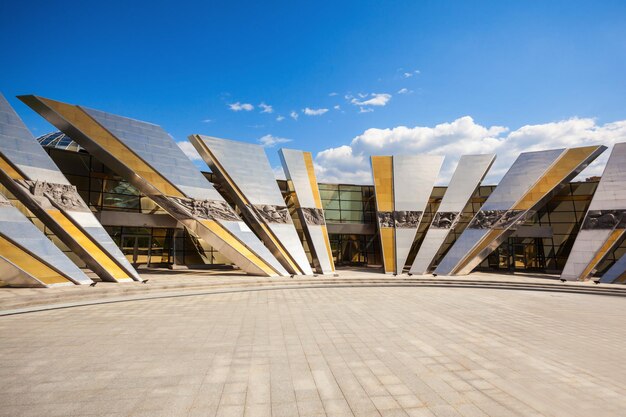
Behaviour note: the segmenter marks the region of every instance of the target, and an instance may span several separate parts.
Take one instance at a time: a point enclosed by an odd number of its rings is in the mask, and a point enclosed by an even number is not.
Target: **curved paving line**
[[[531,291],[610,296],[626,297],[626,290],[607,288],[594,288],[570,287],[563,285],[553,284],[486,281],[458,281],[436,281],[408,282],[404,281],[388,282],[361,282],[325,283],[306,284],[294,283],[286,285],[263,285],[254,287],[232,288],[227,288],[204,291],[166,293],[125,297],[115,297],[63,303],[34,306],[0,311],[0,316],[8,316],[88,306],[129,302],[212,295],[248,292],[273,291],[281,290],[302,289],[347,288],[405,287],[412,288],[422,287],[429,288],[457,288]]]

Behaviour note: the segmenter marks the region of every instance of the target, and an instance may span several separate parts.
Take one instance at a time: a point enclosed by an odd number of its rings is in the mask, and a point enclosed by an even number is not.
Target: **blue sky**
[[[544,147],[626,139],[626,60],[626,1],[458,1],[250,2],[191,2],[137,1],[133,2],[5,1],[0,6],[0,46],[3,58],[0,87],[36,136],[54,128],[13,97],[32,93],[160,124],[180,142],[191,132],[257,143],[262,137],[291,139],[284,146],[313,151],[322,178],[347,182],[367,182],[366,160],[370,153],[430,152],[447,154],[449,172],[459,152],[510,152],[527,146]],[[278,165],[277,146],[267,150],[273,164]],[[500,158],[500,172],[510,161],[511,155]],[[498,180],[498,164],[490,180]]]

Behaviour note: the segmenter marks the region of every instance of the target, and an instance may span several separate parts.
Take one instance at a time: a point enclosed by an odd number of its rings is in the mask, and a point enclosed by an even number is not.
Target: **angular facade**
[[[220,179],[223,186],[250,225],[287,271],[293,274],[311,275],[313,272],[292,220],[284,199],[277,185],[274,174],[263,147],[258,145],[193,134],[189,139],[210,168]]]
[[[78,284],[89,284],[93,282],[68,258],[30,221],[0,193],[0,275],[5,283],[18,287],[47,287]]]
[[[371,162],[373,178],[376,196],[378,225],[383,255],[383,266],[386,273],[402,273],[430,196],[443,162],[443,157],[430,155],[398,155],[394,156],[371,156]]]
[[[437,267],[435,273],[439,275],[464,275],[469,273],[522,224],[550,199],[564,183],[572,179],[607,148],[603,146],[586,147],[522,153],[516,160],[477,214]]]
[[[305,237],[312,256],[314,267],[318,273],[327,274],[331,273],[335,270],[320,193],[316,177],[311,153],[289,149],[281,149],[279,152],[286,177],[295,195],[295,204]]]
[[[562,280],[583,280],[588,278],[606,255],[624,239],[626,230],[626,143],[619,143],[614,146],[597,189],[586,214],[580,231],[577,236],[569,258],[561,276]],[[601,282],[612,282],[620,279],[624,273],[624,261],[618,262],[602,277]]]
[[[480,184],[494,160],[495,155],[462,155],[448,187],[434,186],[443,158],[424,155],[372,156],[373,185],[317,184],[310,152],[282,149],[280,155],[287,180],[277,180],[262,146],[195,135],[189,139],[214,172],[200,172],[165,131],[157,125],[34,96],[22,96],[22,100],[62,130],[34,139],[4,98],[0,97],[0,238],[0,285],[48,287],[92,282],[80,268],[87,267],[107,281],[140,280],[132,265],[237,268],[249,274],[267,276],[334,272],[335,265],[381,267],[388,273],[401,273],[410,264],[409,274],[465,275],[473,270],[562,274],[562,279],[626,283],[626,144],[616,144],[603,175],[572,183],[573,178],[607,148],[599,146],[522,153],[497,186]]]
[[[160,126],[35,96],[23,96],[19,98],[91,153],[155,202],[192,233],[207,242],[242,270],[253,275],[274,276],[288,274],[285,270],[213,187],[193,165],[171,138]]]
[[[410,274],[422,275],[428,273],[437,253],[450,233],[458,223],[464,209],[474,194],[496,158],[495,154],[487,154],[483,155],[463,155],[460,159],[439,207],[433,218],[426,235],[420,246],[409,272]]]
[[[103,281],[122,281],[139,280],[139,276],[78,194],[75,187],[69,182],[31,134],[3,96],[0,97],[0,182],[68,247],[81,258]]]

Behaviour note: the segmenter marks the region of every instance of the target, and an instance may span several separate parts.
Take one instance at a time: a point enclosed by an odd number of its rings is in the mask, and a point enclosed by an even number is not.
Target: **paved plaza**
[[[180,296],[75,307],[0,317],[0,415],[9,417],[98,416],[235,416],[383,416],[553,416],[582,417],[625,416],[626,404],[626,329],[626,297],[508,289],[413,287],[333,287],[323,288],[291,288],[241,289],[229,293]]]

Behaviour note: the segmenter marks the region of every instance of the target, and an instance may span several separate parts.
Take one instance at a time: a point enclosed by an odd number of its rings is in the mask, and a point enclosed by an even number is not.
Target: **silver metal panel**
[[[212,185],[194,165],[175,142],[172,137],[157,125],[107,113],[97,110],[80,107],[87,113],[164,177],[176,186],[183,192],[190,197],[198,199],[224,200]]]
[[[319,248],[315,247],[316,253],[315,255],[320,265],[323,274],[329,274],[333,272],[333,266],[334,264],[333,259],[330,258],[326,247]],[[313,242],[322,242],[323,243],[327,235],[324,234],[322,230],[322,226],[310,225],[309,224],[308,229],[309,233]]]
[[[463,210],[473,195],[495,160],[496,154],[483,154],[481,155],[463,155],[459,160],[458,164],[447,188],[444,196],[438,209],[439,212],[459,212]]]
[[[251,229],[242,221],[237,222],[233,221],[219,221],[222,226],[223,226],[234,235],[243,243],[257,254],[275,269],[279,272],[280,275],[286,276],[290,275],[271,253],[267,247],[259,240]]]
[[[424,213],[435,183],[439,174],[444,158],[436,155],[393,155],[393,186],[395,211],[411,211]],[[395,228],[395,234],[396,273],[401,274],[421,221],[421,217],[415,228]]]
[[[413,243],[417,230],[416,228],[396,228],[395,231],[396,262],[396,274],[402,274],[403,270],[407,258]]]
[[[492,210],[508,210],[530,190],[546,171],[561,155],[566,149],[551,150],[521,153],[481,208],[481,211]],[[451,274],[468,253],[474,248],[491,229],[475,229],[467,228],[457,240],[436,269],[435,273],[439,275],[447,275]]]
[[[437,229],[429,228],[425,237],[420,247],[412,265],[409,271],[410,274],[422,275],[427,273],[429,268],[441,246],[444,242],[450,230],[448,229]]]
[[[30,132],[2,94],[0,92],[0,153],[2,154],[32,180],[40,180],[64,184],[70,184],[46,152],[39,144]]]
[[[538,181],[545,172],[559,157],[566,149],[551,150],[522,153],[516,160],[495,189],[491,194],[481,209],[484,210],[508,210]]]
[[[489,229],[465,229],[459,238],[455,242],[452,247],[447,253],[445,257],[441,260],[434,273],[438,275],[449,275],[457,265],[474,247],[489,231]]]
[[[613,231],[611,229],[583,230],[579,231],[574,244],[561,275],[561,279],[572,280],[584,279],[588,277],[581,277],[581,275],[595,256],[598,251],[606,241]]]
[[[611,268],[604,273],[599,282],[606,283],[612,283],[626,273],[626,255],[622,255],[611,267]]]
[[[0,138],[0,151],[7,159],[21,170],[28,180],[54,184],[70,185],[68,181],[38,142],[30,133],[23,122],[4,98],[0,96],[0,110],[2,114],[0,121],[4,126],[1,130],[8,136]],[[70,210],[59,208],[65,214],[71,216],[82,229],[109,255],[118,261],[119,266],[135,280],[139,280],[139,276],[122,253],[91,212],[74,212]],[[45,214],[44,208],[51,207],[46,197],[35,197],[28,192],[21,189],[21,193],[13,193],[49,227],[53,227],[52,222],[56,224],[55,220]],[[80,249],[80,245],[67,233],[63,234],[60,229],[54,233],[69,247],[73,247],[75,251]],[[73,198],[87,210],[87,205],[78,194],[74,192]],[[95,260],[85,260],[96,273],[99,266]],[[5,183],[6,187],[15,192],[16,183]],[[101,274],[102,279],[109,279],[109,277]],[[41,208],[38,215],[36,208]],[[5,181],[11,181],[7,177]],[[96,237],[93,233],[98,233]]]
[[[257,206],[266,206],[285,207],[285,201],[278,187],[275,176],[263,147],[253,144],[204,136],[197,136],[210,151],[212,155],[211,159],[206,161],[211,167],[213,171],[230,179],[229,185],[237,188],[236,194],[242,194],[246,201],[239,203]],[[283,248],[296,263],[301,272],[308,275],[313,273],[290,216],[287,211],[287,223],[267,223],[267,225],[278,240]],[[268,246],[272,241],[259,230],[255,229]],[[256,213],[248,217],[251,222],[262,224]],[[275,256],[280,256],[280,251],[273,251]],[[199,151],[203,158],[207,159],[207,155]],[[191,136],[192,144],[196,140],[195,136]],[[241,207],[242,211],[248,208]]]
[[[286,149],[282,148],[279,151],[283,168],[286,174],[286,178],[292,182],[300,206],[311,208],[316,207],[316,204],[307,169],[305,165],[303,152],[298,150]]]
[[[313,272],[303,247],[301,241],[293,224],[285,224],[271,223],[269,226],[272,231],[290,253],[302,271],[304,275],[312,275]]]
[[[4,197],[0,195],[0,234],[21,247],[24,248],[33,255],[60,272],[73,282],[77,284],[88,284],[93,282],[31,222],[16,208],[10,205]],[[11,284],[16,284],[20,285],[19,281],[15,281],[18,276],[26,278],[31,276],[22,274],[15,277]],[[32,284],[33,277],[27,281],[20,284],[24,285]],[[8,282],[3,276],[2,281]]]
[[[279,150],[282,164],[287,179],[291,181],[294,189],[299,207],[304,208],[316,208],[317,206],[308,171],[305,163],[304,152],[298,150],[284,149]],[[308,224],[303,217],[301,220],[302,228],[305,229],[305,236],[308,240],[309,247],[313,256],[319,265],[319,272],[326,274],[332,273],[334,269],[333,264],[333,260],[329,258],[327,247],[331,246],[327,240],[327,235],[322,232],[321,226]]]
[[[597,210],[626,209],[626,142],[615,144],[608,160],[600,181],[588,210]]]
[[[284,206],[285,202],[276,182],[276,178],[262,146],[253,144],[205,136],[200,136],[228,175],[246,197],[249,202],[255,205],[260,204],[267,205]]]
[[[459,216],[473,195],[496,158],[495,154],[485,154],[483,155],[465,155],[461,156],[444,196],[438,209],[438,213],[455,213]],[[435,228],[431,226],[428,230],[409,272],[412,274],[426,274],[441,246],[444,242],[450,231],[454,230],[454,226],[447,229]]]
[[[393,155],[393,178],[394,206],[396,211],[424,211],[429,199],[443,162],[443,156],[431,155]]]
[[[626,210],[626,143],[619,143],[614,146],[584,220],[582,228],[577,236],[561,276],[561,279],[570,280],[583,280],[588,277],[582,275],[614,229],[585,229],[585,225],[591,211],[602,210]]]

